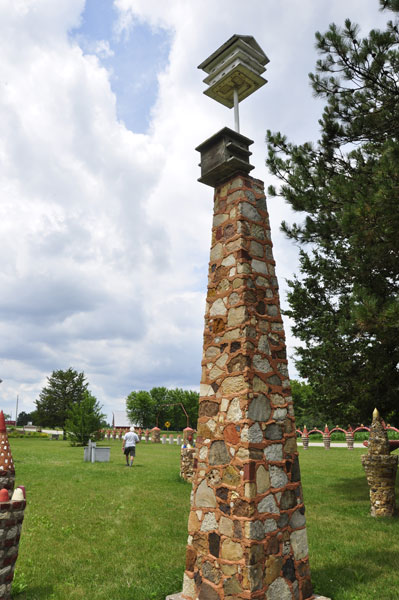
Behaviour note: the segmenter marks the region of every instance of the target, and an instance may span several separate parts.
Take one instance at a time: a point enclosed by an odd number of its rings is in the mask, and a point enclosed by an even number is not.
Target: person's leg
[[[129,466],[129,453],[127,449],[125,447],[125,454],[126,462],[126,466]]]
[[[134,466],[133,465],[135,454],[135,447],[133,447],[130,452],[130,467]]]

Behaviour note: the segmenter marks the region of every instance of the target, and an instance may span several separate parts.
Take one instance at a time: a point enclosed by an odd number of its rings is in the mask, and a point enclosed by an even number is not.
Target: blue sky
[[[110,73],[110,84],[116,98],[117,117],[124,122],[127,128],[137,133],[146,133],[150,124],[151,109],[156,99],[158,91],[157,74],[167,66],[171,42],[171,32],[160,27],[151,27],[147,23],[136,21],[129,31],[117,32],[118,12],[111,0],[87,0],[81,18],[81,25],[70,32],[71,38],[77,42],[85,53],[90,54],[96,53],[101,63]],[[108,43],[104,49],[102,42]]]
[[[14,413],[18,394],[19,410],[32,411],[41,389],[52,370],[74,368],[85,373],[91,389],[111,421],[113,409],[122,410],[129,392],[158,385],[199,389],[204,312],[212,214],[212,189],[197,182],[199,157],[194,148],[224,126],[233,126],[233,113],[204,95],[203,74],[196,67],[234,33],[253,35],[269,57],[266,85],[240,105],[241,132],[254,140],[252,160],[254,176],[272,183],[265,167],[265,130],[283,131],[294,143],[317,139],[321,103],[314,100],[307,78],[317,59],[314,44],[315,30],[325,31],[331,21],[341,25],[346,17],[358,22],[365,33],[389,18],[378,11],[378,0],[289,0],[252,0],[243,6],[242,0],[170,0],[164,3],[157,0],[3,0],[0,4],[0,308],[0,396],[3,410]],[[286,281],[297,271],[297,250],[279,231],[281,220],[293,221],[293,214],[279,198],[268,201],[282,305],[286,303]],[[288,352],[292,358],[295,342],[286,321]],[[290,358],[290,374],[295,375],[294,361]]]

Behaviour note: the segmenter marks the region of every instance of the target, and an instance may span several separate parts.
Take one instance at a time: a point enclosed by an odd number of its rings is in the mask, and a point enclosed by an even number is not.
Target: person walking
[[[137,442],[138,444],[140,440],[138,435],[135,432],[134,427],[130,427],[130,431],[126,433],[123,437],[123,441],[122,450],[125,456],[126,460],[126,466],[131,467],[133,466],[133,462],[135,457],[135,447]]]

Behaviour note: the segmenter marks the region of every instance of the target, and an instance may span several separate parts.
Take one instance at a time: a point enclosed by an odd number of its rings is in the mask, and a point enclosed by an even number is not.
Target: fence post
[[[302,438],[303,449],[306,450],[308,449],[309,443],[309,436],[308,431],[305,424],[303,431],[301,438]]]
[[[349,424],[349,427],[345,434],[347,446],[348,450],[353,450],[354,446],[354,435],[352,427]]]
[[[323,436],[324,447],[326,450],[330,449],[331,442],[330,433],[327,424],[326,424],[324,429]]]

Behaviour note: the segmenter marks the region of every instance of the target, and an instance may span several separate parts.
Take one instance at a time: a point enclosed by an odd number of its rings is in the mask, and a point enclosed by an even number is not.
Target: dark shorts
[[[135,456],[135,446],[128,446],[124,448],[124,453],[127,457],[127,455]]]

